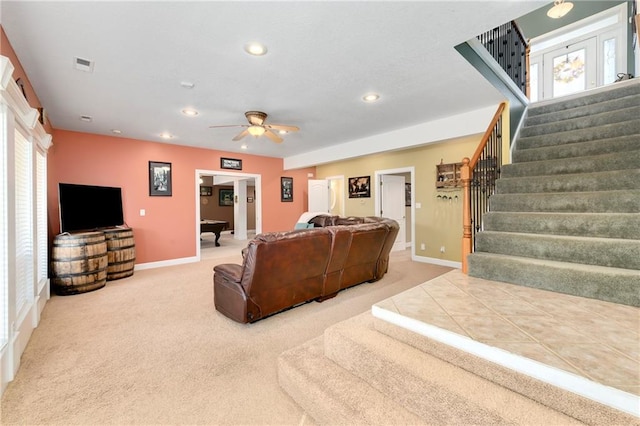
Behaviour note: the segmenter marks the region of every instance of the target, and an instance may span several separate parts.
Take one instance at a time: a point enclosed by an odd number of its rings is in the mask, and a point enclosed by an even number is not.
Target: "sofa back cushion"
[[[351,243],[347,257],[345,261],[341,285],[341,288],[346,288],[367,281],[371,281],[376,279],[376,274],[378,261],[389,230],[386,225],[378,223],[362,223],[364,224],[351,225],[346,227],[351,233]]]
[[[247,308],[253,312],[253,317],[258,318],[315,298],[322,294],[324,277],[331,253],[332,243],[332,233],[326,229],[310,229],[260,234],[249,243],[244,258],[241,284],[252,306]]]

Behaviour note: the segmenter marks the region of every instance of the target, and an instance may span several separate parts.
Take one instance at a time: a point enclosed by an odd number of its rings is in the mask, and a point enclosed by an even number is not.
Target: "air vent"
[[[92,122],[92,117],[87,115],[81,115],[80,118],[81,121],[88,122]]]
[[[94,64],[93,61],[86,59],[78,57],[74,57],[74,67],[79,70],[87,72],[93,72],[93,68]]]

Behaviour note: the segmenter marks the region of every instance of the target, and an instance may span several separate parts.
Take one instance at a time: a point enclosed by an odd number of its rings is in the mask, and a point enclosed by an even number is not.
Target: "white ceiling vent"
[[[82,71],[89,72],[93,72],[93,70],[94,62],[90,60],[78,57],[74,57],[74,68],[75,68]]]

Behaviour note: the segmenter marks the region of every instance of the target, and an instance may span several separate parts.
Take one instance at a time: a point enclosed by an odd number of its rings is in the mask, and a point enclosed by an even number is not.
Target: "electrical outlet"
[[[421,243],[420,248],[421,250],[425,250],[426,248],[425,243]]]
[[[445,246],[441,246],[440,248],[440,252],[443,253],[445,253]]]

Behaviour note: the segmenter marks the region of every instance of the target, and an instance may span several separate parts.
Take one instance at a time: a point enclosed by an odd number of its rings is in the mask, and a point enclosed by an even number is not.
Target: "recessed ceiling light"
[[[183,81],[180,83],[181,87],[190,89],[194,87],[194,83],[186,81]]]
[[[173,135],[167,132],[164,132],[160,134],[160,137],[164,139],[169,139],[173,138]]]
[[[116,129],[112,129],[112,133],[118,135],[119,135],[123,132],[120,130]]]
[[[190,117],[196,116],[199,114],[197,110],[190,108],[186,108],[182,110],[182,113],[187,116],[192,116]]]
[[[380,99],[380,95],[375,93],[371,93],[364,96],[362,97],[363,101],[368,102],[374,102]]]
[[[92,117],[87,115],[82,115],[81,117],[80,115],[80,120],[86,122],[92,122]]]
[[[260,43],[256,42],[252,42],[245,45],[245,51],[251,55],[257,56],[261,56],[267,54],[267,50],[266,46]]]
[[[279,130],[279,134],[284,134],[282,135],[289,133],[285,130]]]
[[[246,150],[248,148],[247,144],[242,144],[241,147],[242,150]]]

